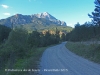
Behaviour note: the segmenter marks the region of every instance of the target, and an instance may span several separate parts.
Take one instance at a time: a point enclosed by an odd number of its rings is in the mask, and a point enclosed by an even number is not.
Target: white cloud
[[[9,13],[3,13],[4,15],[8,16],[12,15]]]
[[[7,5],[2,4],[1,6],[6,9],[10,7]]]

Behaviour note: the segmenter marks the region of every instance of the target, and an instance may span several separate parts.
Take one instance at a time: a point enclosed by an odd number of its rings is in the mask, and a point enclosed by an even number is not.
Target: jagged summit
[[[44,16],[50,15],[48,12],[44,12],[40,14],[46,15]]]
[[[47,12],[41,12],[43,13],[38,13],[36,14],[45,15],[45,16],[48,15],[50,14]]]
[[[34,14],[35,16],[39,18],[43,18],[51,21],[55,23],[56,24],[62,25],[66,26],[66,22],[62,21],[61,21],[57,19],[53,16],[51,15],[47,12],[43,12],[43,13]]]
[[[34,14],[35,16],[39,18],[43,18],[53,21],[54,20],[58,20],[56,18],[51,15],[47,12],[43,12],[43,13]]]

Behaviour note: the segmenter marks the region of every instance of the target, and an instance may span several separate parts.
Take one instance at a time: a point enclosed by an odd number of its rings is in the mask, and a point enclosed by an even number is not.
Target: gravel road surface
[[[76,55],[68,50],[65,46],[66,42],[64,42],[60,44],[49,48],[45,50],[45,51],[42,56],[40,64],[40,69],[39,74],[44,75],[100,75],[100,64],[97,64],[85,59],[81,57]]]

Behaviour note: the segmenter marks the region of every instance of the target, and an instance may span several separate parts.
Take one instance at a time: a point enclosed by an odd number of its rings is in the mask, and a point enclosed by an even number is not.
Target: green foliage
[[[42,40],[44,38],[45,45],[43,46],[46,46],[54,44],[59,43],[60,39],[59,41],[56,36],[58,35],[50,34],[49,32],[50,31],[46,32],[47,33],[43,36]],[[58,36],[58,37],[59,37],[60,36]]]
[[[61,41],[66,41],[66,35],[63,33],[61,36]]]
[[[31,47],[38,47],[40,44],[40,33],[36,31],[33,31],[33,32],[29,34],[28,39],[28,43],[30,46]]]
[[[76,54],[88,59],[95,62],[100,63],[100,45],[95,43],[96,44],[88,44],[88,45],[84,43],[78,42],[68,42],[66,45],[66,46],[68,49]]]
[[[100,26],[100,0],[95,0],[94,2],[95,4],[95,8],[93,12],[92,11],[92,15],[88,14],[89,17],[94,19],[92,21],[94,25],[96,25]]]
[[[45,39],[44,42],[45,42],[45,46],[51,45],[51,34],[48,32],[47,31],[43,38]]]
[[[5,45],[6,46],[11,46],[13,48],[12,51],[13,52],[15,52],[19,57],[23,57],[25,53],[26,52],[28,47],[27,42],[27,38],[28,34],[26,30],[19,28],[15,28],[15,30],[13,30],[10,34],[8,38],[8,40]],[[22,53],[21,54],[21,52],[22,52]]]
[[[11,31],[7,41],[4,45],[4,46],[0,51],[0,60],[1,58],[0,62],[1,60],[0,64],[4,66],[4,65],[8,68],[13,68],[14,64],[15,64],[16,60],[20,58],[20,59],[24,58],[24,57],[27,53],[28,48],[27,41],[27,35],[28,35],[26,31],[23,29],[18,29],[16,28],[15,30]],[[8,62],[10,63],[7,63]]]
[[[3,25],[0,25],[0,43],[6,40],[8,37],[11,30],[10,28]]]

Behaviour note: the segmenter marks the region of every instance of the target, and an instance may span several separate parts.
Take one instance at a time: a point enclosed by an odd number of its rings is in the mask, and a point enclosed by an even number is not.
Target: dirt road
[[[39,74],[46,75],[100,75],[100,64],[97,64],[87,60],[83,58],[78,56],[71,52],[67,49],[66,50],[65,43],[64,41],[63,43],[49,48],[46,50],[45,51],[43,54],[42,58],[41,59],[40,66],[40,70]]]

